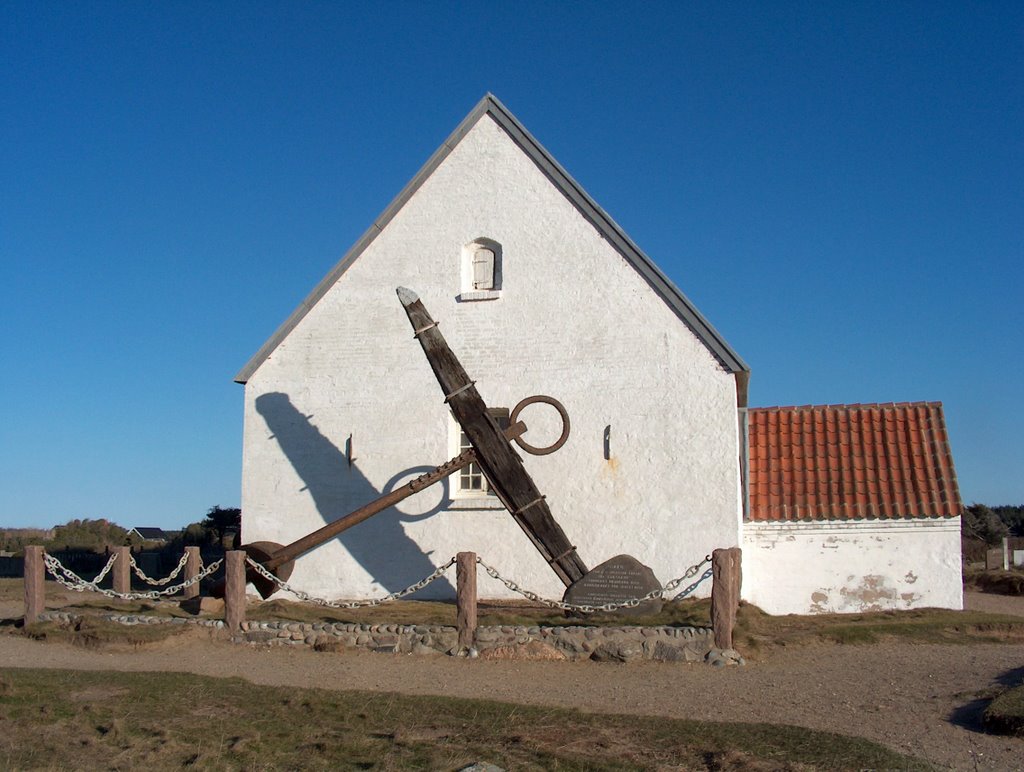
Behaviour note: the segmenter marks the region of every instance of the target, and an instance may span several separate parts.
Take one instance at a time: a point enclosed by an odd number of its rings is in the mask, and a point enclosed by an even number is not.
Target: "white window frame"
[[[501,245],[492,239],[480,237],[462,247],[460,258],[460,285],[461,291],[457,298],[459,302],[471,301],[494,300],[502,296],[503,266],[503,254]],[[479,276],[477,266],[480,258],[480,254],[484,249],[491,255],[491,268],[489,277]]]
[[[450,476],[450,496],[452,509],[504,509],[502,503],[490,488],[487,478],[479,464],[474,463]],[[471,446],[461,426],[453,417],[449,416],[450,425],[449,436],[450,453],[454,457]],[[507,426],[509,411],[503,408],[497,408],[490,411],[499,421],[499,425]]]

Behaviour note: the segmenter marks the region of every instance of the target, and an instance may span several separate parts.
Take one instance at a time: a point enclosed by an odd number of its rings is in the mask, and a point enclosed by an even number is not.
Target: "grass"
[[[186,766],[202,769],[456,769],[478,760],[518,769],[605,770],[667,767],[691,769],[929,769],[929,765],[866,740],[786,726],[708,722],[647,717],[588,714],[573,710],[527,707],[490,701],[255,686],[238,678],[214,679],[174,673],[123,673],[9,669],[0,678],[0,759],[1,768],[135,768],[168,769]]]
[[[1024,738],[1024,684],[1015,688],[1007,690],[995,698],[984,711],[983,722],[988,731],[1015,735]]]
[[[777,647],[823,643],[854,645],[871,644],[886,640],[910,643],[983,643],[1024,641],[1024,618],[983,612],[924,609],[847,614],[769,616],[755,606],[742,602],[733,635],[736,646],[747,654]]]
[[[137,625],[127,626],[94,617],[85,616],[70,624],[43,622],[28,625],[23,632],[25,636],[38,641],[58,642],[90,648],[135,649],[163,642],[186,633],[194,634],[195,630],[182,625]]]
[[[1024,571],[1017,569],[1005,570],[987,570],[980,568],[967,568],[963,573],[965,586],[971,587],[989,593],[1018,596],[1024,595]]]
[[[779,647],[823,644],[871,644],[886,640],[912,643],[979,643],[1024,641],[1024,618],[983,612],[924,609],[843,614],[769,616],[751,604],[741,603],[734,634],[735,645],[746,655],[763,658]],[[660,614],[627,618],[613,614],[596,614],[583,618],[567,617],[558,610],[516,601],[480,602],[478,610],[479,625],[526,625],[569,626],[573,625],[710,626],[710,600],[702,599],[666,603]],[[385,606],[353,609],[337,609],[279,599],[249,605],[246,618],[257,620],[279,620],[311,623],[323,622],[455,625],[455,603],[423,601],[398,601]],[[106,611],[173,617],[192,617],[173,601],[112,601],[106,598],[67,592],[64,609],[94,615]],[[0,598],[21,597],[21,580],[0,580]],[[127,636],[157,635],[162,626],[121,627]],[[62,588],[49,582],[46,597],[59,603]],[[58,626],[52,625],[44,630],[48,639],[59,639]],[[100,628],[64,632],[80,634],[78,638],[92,634]],[[117,638],[116,625],[103,633],[111,641]]]
[[[515,601],[482,601],[478,603],[478,624],[483,625],[544,625],[548,626],[603,625],[618,626],[625,625],[648,626],[662,625],[681,626],[710,626],[710,600],[667,602],[659,614],[628,617],[612,614],[595,614],[584,617],[567,617],[562,611],[539,605]],[[276,599],[255,605],[247,610],[247,617],[253,619],[284,619],[292,621],[311,622],[375,623],[383,621],[396,624],[433,624],[456,625],[456,608],[453,602],[423,601],[396,601],[381,607],[368,607],[353,609],[334,609],[280,599]]]

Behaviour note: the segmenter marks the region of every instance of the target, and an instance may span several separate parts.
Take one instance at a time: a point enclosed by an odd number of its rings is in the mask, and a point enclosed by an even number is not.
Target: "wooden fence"
[[[712,555],[712,624],[715,646],[720,649],[733,649],[732,633],[739,604],[741,585],[741,550],[737,548],[713,550]],[[460,552],[456,559],[456,611],[459,647],[466,650],[473,646],[477,627],[477,555],[471,552]],[[237,634],[246,618],[247,555],[242,549],[225,552],[224,621],[229,631]],[[25,607],[25,624],[36,622],[45,607],[45,568],[43,547],[33,546],[25,548],[24,569]],[[132,590],[128,547],[121,547],[111,572],[114,592],[126,594]],[[189,557],[184,568],[184,581],[190,580],[198,575],[200,568],[199,547],[185,547]],[[181,598],[195,598],[199,592],[198,583],[185,588]]]

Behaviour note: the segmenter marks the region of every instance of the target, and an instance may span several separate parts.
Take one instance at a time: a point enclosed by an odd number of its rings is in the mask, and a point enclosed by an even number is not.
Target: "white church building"
[[[743,547],[743,597],[773,614],[960,605],[960,501],[940,404],[748,408],[749,368],[712,325],[498,100],[489,94],[477,105],[366,232],[235,377],[245,388],[242,506],[243,541],[290,543],[455,456],[465,443],[394,292],[401,285],[418,293],[490,408],[510,409],[527,396],[546,393],[563,403],[572,421],[568,442],[551,456],[520,455],[558,523],[589,568],[623,552],[650,566],[661,582],[674,579],[716,547]],[[523,586],[547,597],[560,598],[565,588],[473,465],[349,530],[298,559],[290,584],[324,598],[377,597],[417,582],[458,551],[471,551]],[[558,416],[547,406],[530,406],[522,414],[531,444],[546,445],[558,434]],[[505,586],[480,573],[481,597],[514,597]],[[453,580],[435,582],[418,597],[453,597]],[[709,594],[710,580],[694,594]]]

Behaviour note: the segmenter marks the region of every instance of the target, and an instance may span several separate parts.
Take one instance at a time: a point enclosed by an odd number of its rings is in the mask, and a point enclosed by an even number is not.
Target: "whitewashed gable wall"
[[[572,418],[572,433],[566,446],[549,457],[523,457],[558,522],[590,568],[619,553],[629,553],[651,566],[663,582],[673,578],[713,548],[739,544],[740,506],[735,382],[694,335],[488,115],[484,115],[353,264],[253,374],[246,385],[243,487],[243,539],[290,542],[450,457],[449,416],[439,388],[394,293],[399,284],[418,292],[490,406],[513,407],[521,398],[544,392],[562,401]],[[526,586],[548,596],[559,596],[564,588],[506,511],[451,510],[445,487],[437,486],[358,526],[299,560],[291,584],[326,597],[368,597],[411,584],[458,551],[471,550]],[[481,238],[501,246],[501,298],[461,303],[463,248]],[[525,410],[533,444],[547,444],[556,432],[545,407]],[[511,593],[481,573],[481,595],[500,598]],[[436,583],[426,595],[452,595],[452,584]],[[604,458],[604,427],[610,426],[610,461]]]

